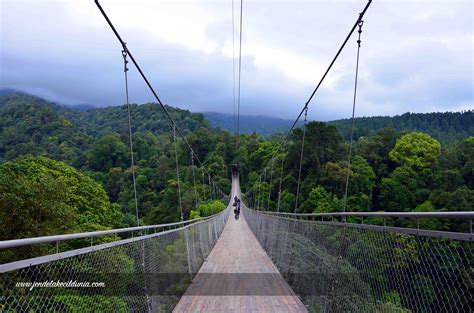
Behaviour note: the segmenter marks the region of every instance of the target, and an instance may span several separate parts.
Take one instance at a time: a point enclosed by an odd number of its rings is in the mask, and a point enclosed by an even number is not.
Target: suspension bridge
[[[346,180],[343,212],[329,213],[298,213],[300,181],[304,155],[305,127],[303,133],[294,213],[280,212],[281,173],[276,211],[270,210],[270,192],[267,198],[261,196],[261,190],[250,190],[241,195],[238,171],[234,168],[230,176],[232,188],[230,194],[226,195],[196,154],[170,115],[106,13],[96,0],[98,7],[122,46],[124,66],[131,159],[137,227],[81,233],[0,241],[0,251],[29,251],[36,246],[44,246],[45,254],[0,265],[0,311],[12,312],[87,311],[122,312],[412,312],[468,312],[472,310],[473,240],[472,222],[474,212],[346,212],[349,173]],[[181,222],[156,225],[140,225],[134,167],[132,131],[127,76],[129,58],[168,117],[173,135],[176,160],[177,196]],[[195,167],[201,167],[203,183],[208,181],[209,197],[227,202],[226,210],[209,216],[185,221],[181,204],[180,173],[176,148],[179,137],[189,150],[192,164],[194,187],[196,179]],[[358,47],[352,117],[354,119],[363,15],[370,5],[368,1],[322,78],[259,177],[258,182],[274,179],[272,169],[279,160],[277,154],[284,146],[301,117],[306,116],[310,102],[354,31],[358,28]],[[422,220],[446,220],[469,226],[456,232],[423,228]],[[242,216],[237,220],[232,213],[235,196],[242,199]],[[238,110],[240,113],[240,85],[241,51],[239,54]],[[240,52],[242,40],[242,5],[241,1],[240,28]],[[239,113],[235,124],[237,139],[239,134]],[[395,222],[404,219],[412,223],[400,225]],[[351,148],[349,150],[347,174],[351,163]]]
[[[92,302],[103,302],[102,311],[115,312],[272,312],[347,312],[351,311],[382,312],[424,312],[428,311],[467,312],[472,308],[472,266],[474,233],[470,232],[450,232],[369,224],[361,222],[345,222],[341,217],[351,218],[378,217],[385,219],[403,218],[415,220],[432,219],[473,220],[474,212],[355,213],[296,214],[253,210],[242,204],[243,216],[237,220],[232,217],[232,199],[225,211],[206,218],[168,224],[84,233],[12,240],[0,242],[0,249],[20,249],[28,246],[79,240],[90,242],[90,246],[0,265],[1,308],[8,312],[53,311],[69,311],[74,307],[80,307],[87,311]],[[93,238],[130,233],[129,238],[93,245]],[[232,196],[240,196],[238,176],[232,178]],[[79,284],[101,283],[103,288],[81,285],[72,288],[66,287],[73,282]],[[386,289],[398,293],[402,298],[391,298]]]

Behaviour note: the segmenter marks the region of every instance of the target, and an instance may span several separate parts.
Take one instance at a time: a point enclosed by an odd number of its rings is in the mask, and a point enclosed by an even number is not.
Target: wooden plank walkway
[[[231,215],[219,239],[198,273],[184,295],[176,306],[173,312],[278,312],[307,312],[306,308],[301,301],[294,293],[265,252],[248,226],[242,213],[240,219],[236,220]],[[232,195],[239,194],[238,180],[234,178]]]

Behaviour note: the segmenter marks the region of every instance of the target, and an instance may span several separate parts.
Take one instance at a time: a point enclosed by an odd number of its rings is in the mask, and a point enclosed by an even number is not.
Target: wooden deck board
[[[265,252],[246,223],[245,219],[242,214],[238,221],[231,216],[216,244],[193,281],[172,312],[267,312],[271,313],[278,312],[307,312],[306,308],[298,297],[296,296]],[[233,194],[239,194],[238,183],[233,180]],[[214,295],[202,294],[204,291],[219,294]]]

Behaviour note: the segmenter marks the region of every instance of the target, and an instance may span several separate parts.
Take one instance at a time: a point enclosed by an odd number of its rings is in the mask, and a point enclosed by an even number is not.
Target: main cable
[[[184,135],[181,131],[161,100],[154,89],[137,62],[123,40],[111,21],[100,4],[99,0],[95,0],[95,3],[98,8],[107,22],[122,46],[124,51],[126,51],[131,60],[143,79],[157,101],[164,111],[166,116],[169,120],[172,125],[171,126],[176,128],[177,133],[182,137],[185,143],[200,165],[203,166],[203,164],[199,158],[194,152],[194,151]],[[209,174],[209,172],[206,167],[205,171]]]
[[[283,146],[288,140],[293,130],[298,123],[301,117],[319,89],[324,80],[336,61],[352,35],[367,11],[373,0],[368,0],[367,4],[359,15],[356,21],[350,30],[348,34],[332,60],[329,65],[322,77],[316,86],[297,117],[294,122],[281,141],[272,157],[265,168],[269,166],[270,162],[274,159]],[[261,177],[263,174],[263,170],[260,175]]]

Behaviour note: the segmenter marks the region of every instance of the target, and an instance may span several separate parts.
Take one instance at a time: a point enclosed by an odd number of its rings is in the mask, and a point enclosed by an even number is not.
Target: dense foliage
[[[355,138],[359,138],[363,136],[372,136],[378,131],[385,128],[392,128],[398,131],[415,131],[427,133],[443,143],[460,140],[474,135],[474,111],[470,110],[462,112],[414,113],[407,113],[393,117],[387,116],[366,117],[356,118],[356,127],[354,132]],[[346,139],[350,138],[351,119],[343,119],[329,122],[330,124],[335,125]]]
[[[136,225],[128,132],[128,120],[126,106],[78,111],[23,93],[9,93],[0,98],[0,184],[1,222],[10,226],[4,227],[0,237],[8,239]],[[172,131],[161,109],[157,104],[132,105],[134,153],[140,219],[150,224],[179,221],[180,217],[177,192],[178,184]],[[209,124],[201,114],[193,114],[188,111],[167,107],[168,110],[199,155],[209,156],[206,160],[210,173],[220,179],[221,187],[229,189],[226,162],[230,162],[229,158],[223,159],[222,154],[214,152],[218,141],[231,141],[217,139],[221,135],[230,138],[230,134],[220,134],[211,130]],[[189,153],[182,140],[178,140],[177,146],[183,214],[185,219],[196,205],[218,197],[216,189],[209,187],[209,177],[203,173],[202,169],[192,165]],[[113,223],[101,217],[104,206],[112,208],[119,214],[113,217]],[[233,149],[220,146],[223,153]],[[213,212],[222,208],[218,205]],[[95,194],[101,194],[100,201]]]
[[[347,211],[472,211],[474,200],[474,145],[472,112],[433,114],[432,118],[440,121],[432,124],[424,118],[431,115],[404,115],[396,124],[384,125],[385,118],[358,119],[352,161],[348,169],[348,147],[346,122],[335,123],[309,122],[306,127],[303,158],[301,152],[303,129],[295,129],[287,143],[270,163],[281,139],[280,134],[265,138],[255,133],[241,135],[238,140],[229,132],[211,128],[203,115],[168,107],[171,114],[185,134],[187,139],[224,194],[230,192],[230,164],[238,164],[244,201],[253,208],[286,212],[330,212],[343,210],[346,178],[349,171]],[[126,106],[80,111],[60,106],[26,94],[12,93],[0,97],[0,240],[132,226],[136,225]],[[156,104],[132,105],[134,155],[140,224],[155,224],[180,221],[182,208],[184,220],[207,216],[224,210],[223,193],[209,185],[209,178],[191,157],[182,140],[174,141],[173,133],[160,108]],[[296,234],[284,234],[294,248],[288,251],[304,251],[291,265],[309,271],[318,263],[309,261],[308,255],[332,265],[337,261],[337,254],[330,255],[331,247],[321,247]],[[384,300],[366,311],[403,311],[400,298],[407,299],[406,291],[387,288],[383,293]],[[0,263],[53,251],[51,246],[10,250],[0,256]],[[424,221],[421,226],[427,228],[464,231],[469,225],[465,222]],[[166,246],[165,253],[169,264],[178,264],[176,251],[185,251],[183,237]],[[347,253],[357,256],[362,252],[381,247],[355,235],[349,237],[361,247]],[[381,259],[379,268],[396,273],[405,262],[399,259]],[[88,304],[87,299],[77,302],[74,298],[54,299],[76,312]],[[404,236],[396,236],[397,249],[403,257],[409,248],[418,249],[417,243],[406,244]],[[125,312],[127,304],[121,298],[109,298],[109,307]],[[340,265],[347,269],[366,267],[366,262],[349,264],[345,261]],[[388,275],[368,271],[374,284]],[[324,242],[333,243],[342,230],[337,230]],[[123,254],[123,260],[131,267],[140,265]],[[299,161],[302,169],[299,192],[297,197]],[[94,299],[96,307],[100,311],[103,305]],[[427,275],[415,281],[426,281],[431,277]],[[81,242],[72,242],[71,247],[79,247]],[[402,271],[409,279],[409,271]],[[426,289],[434,283],[426,283]],[[401,120],[410,120],[411,125]]]
[[[392,128],[399,131],[417,131],[427,133],[443,143],[447,143],[457,140],[461,140],[474,134],[474,111],[470,110],[462,112],[414,113],[407,113],[393,117],[387,116],[363,117],[356,118],[354,135],[356,139],[365,136],[372,136],[378,131],[385,128]],[[293,120],[288,120],[264,116],[240,116],[240,129],[241,133],[250,134],[255,132],[263,136],[266,136],[287,131],[293,123]],[[207,112],[203,114],[210,122],[212,126],[220,128],[234,133],[234,119],[233,115],[213,112]],[[330,124],[336,126],[344,139],[349,140],[352,121],[349,119],[342,119],[328,122]],[[300,120],[299,126],[302,125]]]
[[[9,232],[9,236],[27,236],[66,232],[136,225],[126,106],[80,111],[57,105],[36,97],[20,93],[11,93],[0,98],[0,141],[1,181],[5,189],[11,181],[16,182],[15,187],[1,193],[0,203],[8,203],[15,212],[28,212],[36,209],[30,203],[40,206],[45,201],[52,203],[47,210],[53,221],[55,216],[68,216],[60,227],[38,224],[36,233]],[[445,118],[446,122],[436,122],[430,130],[443,130],[443,123],[447,123],[446,134],[452,134],[450,125],[457,122],[467,135],[460,141],[441,142],[423,132],[402,132],[392,128],[386,128],[375,131],[382,124],[376,119],[358,119],[355,127],[369,129],[364,136],[357,135],[350,171],[347,204],[348,210],[362,211],[371,210],[400,211],[423,210],[470,210],[474,196],[473,170],[474,140],[471,126],[464,125],[472,116],[472,112],[458,113],[435,113],[431,116],[436,120]],[[207,215],[223,209],[222,205],[212,201],[222,197],[216,188],[209,187],[209,178],[191,157],[181,139],[177,143],[177,156],[174,147],[173,134],[159,106],[151,103],[132,106],[134,152],[139,214],[142,223],[152,224],[178,221],[180,217],[176,156],[179,164],[181,207],[185,218]],[[263,168],[267,166],[281,139],[279,134],[265,138],[255,133],[242,135],[238,142],[231,133],[210,127],[203,115],[169,107],[170,113],[177,121],[194,150],[224,193],[230,192],[229,170],[230,164],[239,164],[242,189],[250,199],[259,196],[258,207],[294,212],[303,129],[297,128],[272,164],[259,180]],[[326,212],[342,210],[347,168],[348,143],[332,123],[310,122],[307,126],[297,212]],[[113,223],[97,217],[90,217],[94,224],[68,224],[68,220],[84,219],[85,212],[100,215],[101,207],[108,207],[118,212]],[[105,194],[99,202],[88,190],[89,183],[78,183],[77,174],[95,184],[93,188]],[[431,115],[405,114],[402,119],[411,121],[411,126]],[[84,193],[85,202],[68,203],[67,193],[73,194]],[[39,170],[43,184],[34,184]],[[21,223],[11,220],[12,226],[22,230]],[[19,201],[27,195],[32,195],[29,201]],[[396,128],[404,126],[409,124],[400,122]],[[457,131],[456,138],[465,133]],[[10,238],[3,232],[2,239]],[[280,176],[282,191],[279,195]]]
[[[401,132],[391,129],[383,129],[368,137],[361,137],[354,145],[354,154],[349,171],[349,184],[347,202],[347,211],[454,211],[471,210],[474,202],[473,180],[474,166],[473,162],[474,148],[474,137],[469,137],[461,141],[442,146],[438,141],[427,134],[416,132]],[[325,212],[342,211],[347,170],[348,143],[344,141],[334,125],[312,121],[307,126],[297,212]],[[299,163],[300,163],[302,130],[297,128],[289,142],[258,180],[263,164],[267,164],[271,154],[276,148],[277,142],[267,141],[261,144],[256,151],[260,154],[261,163],[254,163],[251,157],[241,162],[241,167],[249,171],[248,175],[251,179],[248,198],[261,208],[291,212],[295,211]],[[279,197],[280,176],[282,191]],[[452,228],[460,227],[455,224]]]

